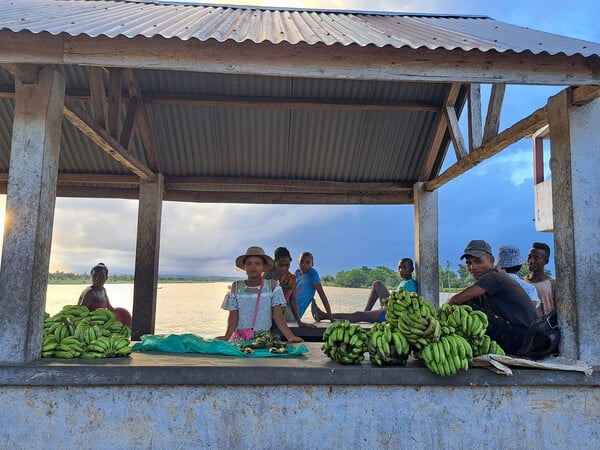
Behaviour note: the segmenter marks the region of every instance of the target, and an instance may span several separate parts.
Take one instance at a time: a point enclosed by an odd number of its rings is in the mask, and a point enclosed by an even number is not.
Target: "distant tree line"
[[[338,272],[335,277],[328,275],[321,276],[323,284],[333,286],[355,288],[369,288],[374,280],[380,280],[389,288],[396,288],[401,280],[397,272],[387,267],[381,266],[372,269],[362,265],[362,267]],[[441,292],[446,291],[459,291],[473,284],[474,280],[468,272],[465,264],[458,264],[457,271],[451,270],[451,261],[446,261],[446,266],[439,264],[439,288]],[[525,263],[518,274],[521,277],[529,274],[528,266]]]
[[[49,274],[48,283],[51,284],[91,284],[92,281],[90,273],[72,273],[57,271]],[[158,281],[164,283],[187,283],[200,282],[229,281],[236,280],[239,278],[229,277],[196,276],[188,275],[159,275]],[[108,282],[112,284],[125,284],[134,282],[134,275],[113,274],[109,274]]]
[[[322,275],[321,280],[324,285],[353,288],[369,288],[375,280],[381,280],[388,288],[395,289],[402,280],[396,271],[387,267],[379,266],[372,268],[363,265],[362,267],[338,272],[335,277],[330,275]],[[465,264],[458,264],[457,271],[451,270],[451,261],[446,261],[445,266],[439,264],[439,292],[450,291],[456,292],[470,286],[474,281],[468,272]],[[91,275],[87,273],[77,274],[57,271],[49,275],[49,284],[91,284]],[[185,275],[159,275],[159,282],[166,283],[181,283],[227,281],[239,279],[232,277],[208,277]],[[134,275],[109,274],[109,283],[134,283]],[[529,274],[528,266],[524,263],[518,276],[525,276]],[[546,271],[550,276],[550,271]]]

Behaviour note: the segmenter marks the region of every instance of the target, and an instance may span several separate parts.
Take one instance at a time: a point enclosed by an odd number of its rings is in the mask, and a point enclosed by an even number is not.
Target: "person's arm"
[[[449,298],[446,303],[453,305],[460,305],[475,298],[479,297],[485,294],[486,292],[484,289],[476,285],[472,285],[464,290]]]
[[[280,305],[272,306],[272,318],[278,328],[284,335],[288,342],[293,343],[299,343],[303,342],[303,339],[297,336],[295,336],[289,328],[286,321],[281,309]]]
[[[111,311],[114,311],[114,307],[111,304],[105,288],[103,288],[104,290],[105,300],[106,298],[107,309]]]
[[[326,295],[320,282],[319,282],[314,284],[314,285],[325,308],[327,313],[327,318],[332,322],[334,322],[333,314],[328,300]]]
[[[239,318],[239,314],[238,310],[230,310],[229,313],[227,323],[227,327],[225,335],[216,337],[219,340],[223,340],[228,341],[231,336],[235,330],[237,326]]]
[[[92,305],[92,301],[93,293],[91,289],[87,288],[82,292],[78,301],[78,305],[82,305],[88,307],[88,308]]]
[[[296,297],[295,288],[292,292],[288,301],[288,305],[291,309],[293,315],[299,327],[316,328],[316,325],[308,323],[302,321],[300,317]]]

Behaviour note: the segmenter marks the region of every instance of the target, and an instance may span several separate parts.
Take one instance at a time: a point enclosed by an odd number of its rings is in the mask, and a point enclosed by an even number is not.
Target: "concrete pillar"
[[[65,89],[65,78],[55,70],[44,67],[34,81],[28,80],[27,84],[16,78],[15,83],[15,106],[6,205],[6,222],[0,276],[0,362],[28,362],[39,358],[42,338],[54,212]]]
[[[600,98],[582,106],[572,106],[571,101],[571,90],[565,90],[549,99],[548,105],[551,145],[551,155],[552,187],[556,283],[555,302],[562,333],[561,353],[568,357],[580,359],[594,365],[600,364],[600,341],[598,337],[600,318],[598,303],[600,296],[600,277],[598,273],[600,262],[600,186],[597,173],[600,168]]]
[[[438,195],[437,191],[430,192],[424,191],[425,183],[415,183],[414,188],[415,258],[416,272],[419,294],[437,307],[439,304],[439,257],[438,234]]]
[[[163,194],[164,190],[164,178],[159,173],[157,182],[152,183],[140,182],[139,205],[135,270],[132,327],[132,339],[137,340],[144,334],[153,334],[155,327],[156,304],[159,260],[160,236]]]

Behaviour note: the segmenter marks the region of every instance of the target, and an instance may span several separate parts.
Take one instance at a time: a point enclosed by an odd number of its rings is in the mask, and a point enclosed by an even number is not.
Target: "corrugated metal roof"
[[[19,0],[0,0],[0,28],[17,32],[27,30],[35,33],[48,32],[55,35],[65,33],[74,36],[85,34],[93,37],[102,35],[112,38],[119,36],[133,38],[138,36],[206,40],[212,39],[222,42],[226,40],[299,44],[352,45],[403,48],[453,49],[507,52],[506,51],[573,55],[580,54],[584,56],[600,55],[600,45],[516,26],[482,16],[462,16],[315,10],[271,9],[201,5],[157,4],[131,1]]]
[[[411,78],[391,79],[370,78],[370,53],[383,53],[375,47],[480,50],[493,62],[502,51],[600,55],[599,45],[511,26],[486,17],[297,10],[168,5],[97,0],[0,0],[0,32],[12,39],[11,31],[27,39],[32,33],[71,34],[93,49],[95,43],[120,36],[158,38],[153,41],[141,40],[149,48],[165,39],[210,41],[216,47],[244,47],[250,60],[261,45],[232,45],[241,42],[339,45],[345,47],[303,46],[305,62],[322,53],[365,53],[353,77],[326,78],[303,73],[302,67],[287,73],[202,71],[195,67],[155,70],[157,66],[131,69],[143,100],[150,136],[159,171],[167,182],[165,199],[196,201],[230,201],[307,203],[318,197],[323,201],[387,203],[412,201],[412,184],[438,175],[451,139],[443,113],[448,100],[459,115],[466,102],[467,81]],[[117,162],[67,119],[63,119],[58,180],[72,190],[63,195],[136,197],[137,179],[127,166]],[[90,81],[87,64],[100,70],[105,92],[109,89],[109,72],[121,70],[94,59],[94,54],[85,63],[52,65],[65,75],[67,97],[92,116]],[[10,158],[15,88],[11,64],[0,67],[0,189],[4,186]],[[137,126],[127,153],[154,171],[154,157],[147,157]],[[119,39],[121,56],[127,61],[127,53],[141,42]],[[124,96],[120,111],[120,124],[124,125],[128,103],[126,81],[120,86]],[[176,58],[189,50],[187,44],[173,46]],[[62,45],[62,38],[45,35],[44,40]],[[100,194],[94,189],[103,183],[111,186]],[[544,64],[565,58],[543,56]],[[297,195],[292,187],[299,185],[305,190]],[[279,55],[286,55],[288,48],[281,45]],[[344,190],[361,183],[349,194]],[[236,195],[221,197],[228,190]]]

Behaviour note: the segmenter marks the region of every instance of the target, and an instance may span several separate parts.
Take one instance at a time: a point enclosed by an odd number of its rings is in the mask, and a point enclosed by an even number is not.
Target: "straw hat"
[[[274,266],[274,261],[270,256],[266,255],[264,251],[261,247],[256,246],[252,246],[247,249],[245,254],[241,255],[236,258],[236,267],[241,268],[239,269],[244,269],[245,261],[247,257],[254,256],[258,256],[262,258],[265,265],[264,270],[266,271],[270,269]]]

